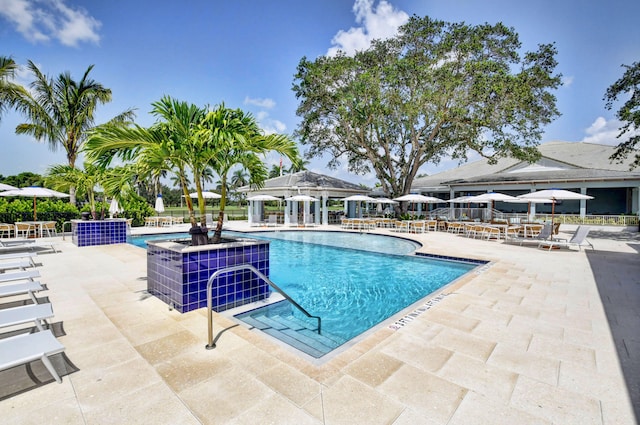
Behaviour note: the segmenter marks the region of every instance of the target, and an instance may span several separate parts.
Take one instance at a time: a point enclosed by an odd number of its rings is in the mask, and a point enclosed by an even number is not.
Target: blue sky
[[[68,70],[76,80],[93,63],[92,78],[113,90],[113,101],[99,109],[97,123],[102,122],[128,108],[137,108],[137,123],[149,126],[154,120],[149,114],[151,103],[167,95],[202,106],[223,103],[254,113],[265,131],[292,134],[300,120],[294,112],[298,104],[291,89],[297,64],[303,56],[312,59],[340,48],[348,52],[366,47],[371,39],[388,37],[412,15],[472,24],[501,22],[519,32],[524,51],[534,50],[541,43],[557,43],[558,72],[563,74],[564,85],[556,92],[561,117],[547,127],[542,141],[560,140],[618,144],[614,111],[606,111],[602,98],[607,87],[623,75],[622,65],[640,61],[640,28],[635,21],[640,14],[640,3],[636,0],[614,0],[607,2],[588,2],[573,0],[518,2],[510,0],[374,0],[237,0],[228,2],[199,0],[180,2],[172,0],[113,0],[101,2],[81,0],[0,0],[0,55],[13,57],[20,65],[32,60],[49,77]],[[50,165],[67,162],[63,152],[52,153],[47,145],[14,133],[15,126],[23,120],[18,114],[7,113],[0,123],[0,175],[12,175],[24,171],[44,173]],[[368,185],[375,184],[375,176],[358,176],[347,173],[346,169],[326,170],[326,160],[311,161],[309,169]],[[444,161],[437,167],[428,164],[421,171],[429,174],[455,166],[454,162]],[[29,84],[30,75],[20,72],[19,83]],[[269,157],[268,162],[275,164],[280,158]]]

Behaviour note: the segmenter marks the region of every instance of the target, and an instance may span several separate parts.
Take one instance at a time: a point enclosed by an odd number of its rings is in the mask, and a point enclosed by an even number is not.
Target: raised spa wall
[[[106,220],[71,220],[72,230],[72,242],[79,247],[125,243],[127,242],[127,224],[126,219],[108,219]]]
[[[196,309],[207,307],[206,290],[209,277],[218,270],[242,264],[250,264],[267,277],[269,276],[269,241],[235,237],[233,241],[216,244],[193,246],[184,244],[190,240],[157,240],[147,241],[147,288],[149,293],[160,299],[179,312],[183,313]],[[270,297],[270,286],[248,270],[242,270],[220,275],[214,282],[212,290],[212,302],[213,310],[218,312]]]

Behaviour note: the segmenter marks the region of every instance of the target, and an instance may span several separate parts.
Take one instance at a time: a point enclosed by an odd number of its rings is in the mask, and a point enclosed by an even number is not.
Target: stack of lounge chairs
[[[7,254],[0,254],[0,371],[40,360],[55,380],[60,383],[63,381],[51,362],[50,356],[64,352],[64,347],[57,339],[49,328],[47,320],[54,317],[52,303],[40,303],[35,294],[46,289],[39,280],[40,273],[36,266],[37,253],[26,251]]]

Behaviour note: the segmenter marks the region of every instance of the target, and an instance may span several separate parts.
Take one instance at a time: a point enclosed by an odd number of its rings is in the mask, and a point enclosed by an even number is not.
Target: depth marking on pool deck
[[[443,293],[431,299],[430,299],[423,305],[418,308],[397,321],[389,326],[390,329],[395,330],[399,330],[407,324],[411,322],[417,317],[423,313],[439,303],[447,294]]]

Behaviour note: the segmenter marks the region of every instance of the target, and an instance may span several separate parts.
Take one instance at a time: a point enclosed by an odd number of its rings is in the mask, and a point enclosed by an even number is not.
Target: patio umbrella
[[[378,201],[374,198],[364,195],[353,195],[348,197],[340,199],[340,200],[345,201],[353,201],[362,202],[360,201],[369,202],[374,202]]]
[[[221,195],[214,192],[207,191],[203,191],[202,194],[203,198],[208,199],[220,199]],[[197,192],[193,192],[195,193],[191,193],[188,195],[192,198],[198,198],[198,196]]]
[[[393,199],[394,201],[403,202],[407,202],[415,204],[428,203],[441,203],[446,201],[439,198],[417,194],[408,194]]]
[[[156,197],[155,205],[154,209],[159,213],[161,213],[165,211],[165,209],[162,196],[161,194],[158,194],[157,199]]]
[[[504,202],[513,203],[527,203],[528,210],[527,211],[527,217],[529,217],[530,219],[531,213],[531,204],[542,203],[553,203],[555,202],[551,199],[547,199],[539,198],[541,199],[526,198],[525,195],[521,195],[516,197],[512,200],[508,200]]]
[[[503,193],[497,192],[488,192],[479,195],[471,196],[467,197],[465,202],[472,203],[491,203],[490,215],[489,218],[492,219],[492,213],[494,206],[494,201],[506,201],[516,199],[515,197]]]
[[[382,204],[386,203],[391,204],[398,204],[398,202],[388,198],[374,198],[376,203]]]
[[[7,184],[1,183],[0,184],[0,191],[14,190],[18,189],[18,188]]]
[[[417,194],[408,194],[392,199],[395,201],[401,202],[418,203],[440,203],[445,201],[439,198]]]
[[[560,189],[547,189],[520,195],[519,197],[527,199],[549,199],[553,201],[552,206],[552,224],[554,220],[555,206],[556,202],[560,200],[582,200],[593,199],[593,197],[588,195],[584,195],[576,192]]]
[[[4,196],[8,197],[12,196],[27,197],[33,197],[33,213],[34,221],[37,221],[37,214],[36,210],[37,204],[36,198],[41,197],[47,197],[45,198],[54,197],[61,198],[65,197],[69,197],[70,195],[50,189],[34,186],[10,190],[0,192],[0,196]]]
[[[290,201],[300,201],[305,202],[314,201],[318,201],[318,199],[310,196],[308,195],[297,195],[287,198],[285,198],[285,200]]]
[[[246,198],[247,201],[277,201],[282,200],[279,198],[274,196],[268,195],[256,195]]]

